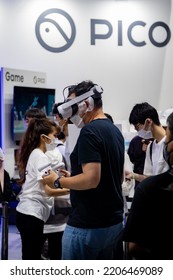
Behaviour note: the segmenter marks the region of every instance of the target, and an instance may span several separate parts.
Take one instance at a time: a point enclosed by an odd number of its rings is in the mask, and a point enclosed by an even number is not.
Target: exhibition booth
[[[4,152],[5,157],[4,168],[8,171],[16,196],[19,190],[16,181],[18,174],[16,156],[22,137],[26,131],[26,127],[24,115],[27,109],[34,107],[41,108],[49,118],[53,119],[52,109],[54,104],[63,101],[63,89],[70,85],[76,84],[84,80],[90,80],[104,88],[103,99],[104,111],[112,116],[115,124],[121,131],[124,137],[126,152],[132,139],[136,134],[134,127],[129,124],[129,114],[132,108],[136,103],[147,102],[151,104],[159,111],[173,107],[172,96],[173,81],[172,76],[173,67],[172,62],[173,57],[172,46],[172,28],[173,24],[172,7],[172,0],[155,0],[151,1],[139,0],[120,1],[94,0],[85,1],[75,0],[62,0],[58,1],[36,0],[25,1],[21,0],[1,0],[0,5],[0,46],[1,50],[0,57],[0,146]],[[14,200],[7,206],[10,208],[8,222],[1,211],[1,224],[7,221],[11,226],[15,225],[15,209],[17,202],[14,194]],[[80,130],[70,124],[69,129],[69,148],[72,152]],[[9,258],[14,259],[22,256],[10,254]],[[6,248],[3,257],[7,259]],[[16,243],[19,241],[15,231]],[[19,244],[18,250],[22,250]],[[8,233],[4,232],[5,238]]]

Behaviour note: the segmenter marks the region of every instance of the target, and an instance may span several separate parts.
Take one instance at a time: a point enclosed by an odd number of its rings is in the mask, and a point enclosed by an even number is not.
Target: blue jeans
[[[119,224],[108,227],[107,228],[89,229],[78,228],[67,225],[64,232],[62,240],[62,259],[65,260],[103,260],[122,259],[123,257],[122,233],[123,229],[123,224],[119,222]]]

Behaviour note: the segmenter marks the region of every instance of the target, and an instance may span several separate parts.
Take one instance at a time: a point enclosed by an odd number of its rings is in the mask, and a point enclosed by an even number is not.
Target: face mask
[[[74,123],[78,128],[82,128],[84,125],[83,119],[77,114],[73,116],[69,119],[72,121],[73,125]]]
[[[54,138],[51,138],[45,135],[44,136],[50,140],[52,141],[50,143],[46,143],[45,141],[46,148],[46,151],[51,151],[55,149],[58,144],[58,139]]]
[[[87,111],[87,106],[85,102],[83,101],[78,104],[78,109],[77,113],[70,118],[71,122],[77,126],[78,128],[82,128],[84,125],[83,119],[79,116],[82,115],[84,115]]]
[[[147,139],[153,138],[153,135],[151,131],[151,125],[149,119],[146,119],[144,124],[143,128],[138,131],[138,136],[142,138]]]
[[[88,107],[85,101],[83,101],[79,103],[78,104],[78,109],[77,114],[76,114],[69,119],[74,123],[72,124],[75,124],[78,128],[82,128],[85,125],[82,118],[81,119],[80,115],[84,115],[86,112],[91,111],[94,109],[94,99],[91,97],[90,97],[87,99],[89,103],[89,105]]]
[[[145,139],[149,139],[153,138],[153,134],[152,134],[151,130],[145,131],[147,130],[142,129],[138,131],[138,136]]]
[[[79,103],[78,106],[78,110],[77,114],[79,115],[83,115],[87,110],[87,106],[85,102],[83,101]]]

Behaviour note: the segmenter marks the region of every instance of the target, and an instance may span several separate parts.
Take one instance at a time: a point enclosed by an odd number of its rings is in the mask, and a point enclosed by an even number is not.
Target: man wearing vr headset
[[[58,188],[69,188],[70,190],[72,209],[66,228],[63,235],[62,246],[62,259],[71,260],[118,259],[122,258],[122,254],[123,206],[122,188],[121,187],[123,174],[124,156],[124,140],[122,135],[118,128],[104,115],[102,108],[102,88],[94,84],[90,81],[84,81],[70,88],[67,100],[65,103],[58,107],[59,114],[64,118],[69,119],[81,129],[76,145],[71,155],[71,176],[68,177],[67,172],[64,171],[64,177],[59,177],[51,170],[49,175],[44,177],[44,181],[50,186]]]

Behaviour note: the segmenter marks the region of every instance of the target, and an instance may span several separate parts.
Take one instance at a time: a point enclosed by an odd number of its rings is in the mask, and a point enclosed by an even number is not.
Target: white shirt
[[[44,225],[44,234],[56,232],[60,232],[64,231],[68,218],[68,216],[60,215],[53,213],[56,211],[56,207],[69,207],[71,206],[70,199],[70,195],[68,194],[66,195],[54,197],[54,206],[51,212],[51,219],[48,219],[47,223],[45,224]],[[65,148],[64,144],[61,146],[57,147],[53,150],[52,151],[48,151],[44,154],[50,159],[51,163],[55,163],[55,162],[59,163],[63,161],[63,158],[61,152],[59,151],[59,147],[63,147]],[[61,140],[60,143],[62,143]]]
[[[66,224],[68,220],[68,215],[58,214],[52,213],[51,219],[49,222],[49,218],[46,224],[44,224],[44,234],[55,232],[61,232],[65,230]],[[55,200],[54,213],[56,210],[56,208],[69,207],[71,207],[70,196],[70,194],[66,194],[68,195],[59,196],[54,198]]]
[[[48,158],[40,149],[36,148],[31,153],[28,160],[26,168],[26,179],[22,187],[22,191],[19,195],[19,202],[16,208],[18,212],[25,214],[34,216],[46,222],[50,214],[50,212],[53,206],[54,201],[53,197],[49,197],[45,192],[42,182],[42,173],[38,171],[39,168],[50,162]]]
[[[169,168],[169,166],[163,157],[163,149],[166,136],[162,138],[162,140],[157,143],[155,139],[153,142],[152,147],[152,156],[150,156],[150,150],[151,142],[148,146],[146,151],[146,155],[143,174],[147,176],[156,175],[166,172]]]
[[[51,151],[46,151],[45,155],[47,156],[49,160],[52,164],[55,163],[59,163],[63,161],[63,158],[61,153],[58,148],[59,147],[55,147],[55,149]]]

